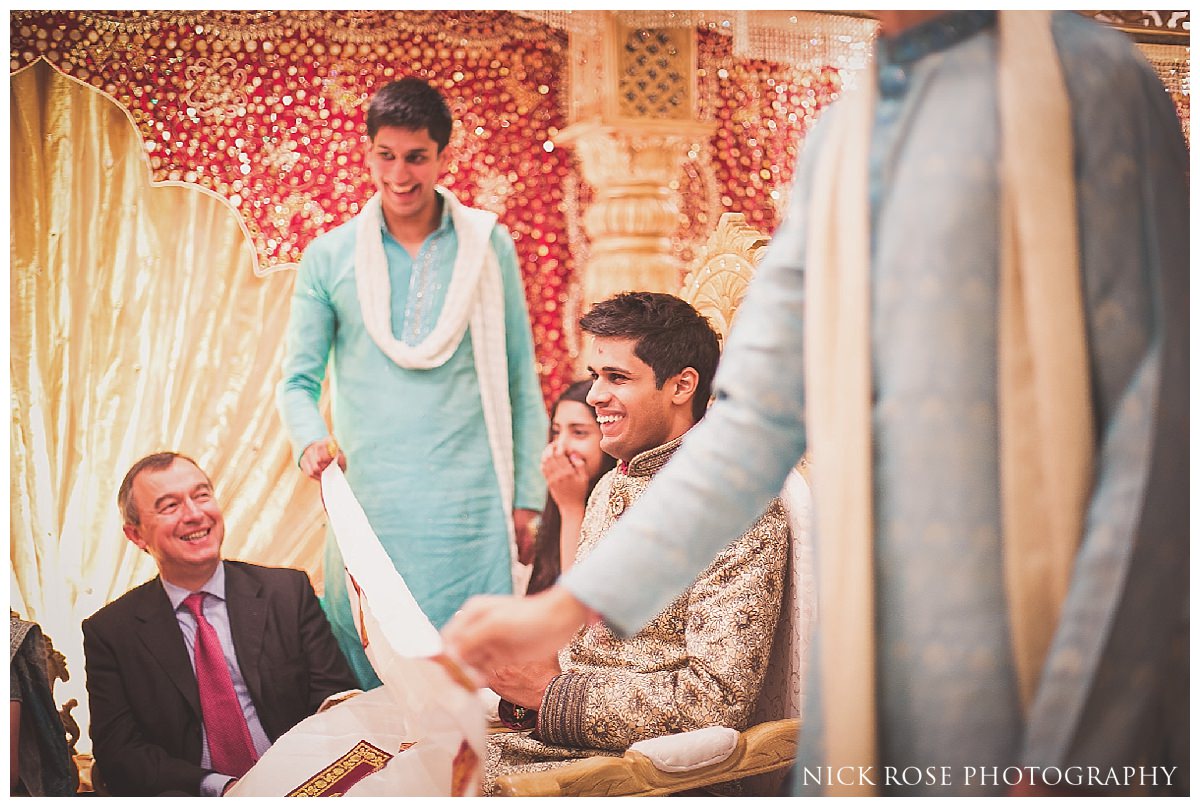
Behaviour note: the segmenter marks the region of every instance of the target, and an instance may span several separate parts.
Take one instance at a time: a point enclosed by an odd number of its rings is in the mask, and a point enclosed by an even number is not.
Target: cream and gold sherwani
[[[718,555],[693,585],[636,635],[622,640],[601,623],[584,628],[558,656],[563,673],[553,679],[543,697],[536,730],[491,735],[484,790],[491,793],[497,775],[547,769],[572,759],[622,751],[638,740],[715,725],[746,728],[761,686],[778,616],[786,571],[789,536],[786,514],[776,499],[748,531]],[[613,469],[599,481],[590,497],[581,530],[578,559],[590,552],[680,446],[681,438],[635,456],[626,469]]]

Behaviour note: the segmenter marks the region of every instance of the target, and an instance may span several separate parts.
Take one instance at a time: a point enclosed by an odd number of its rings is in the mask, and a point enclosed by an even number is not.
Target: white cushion
[[[484,688],[477,691],[480,702],[484,705],[485,718],[489,726],[497,726],[501,725],[498,713],[500,696],[489,688]]]
[[[723,761],[728,758],[736,746],[739,733],[731,728],[720,726],[714,726],[682,733],[658,737],[637,742],[630,746],[630,750],[638,751],[648,757],[657,769],[666,772],[682,772],[695,770]]]

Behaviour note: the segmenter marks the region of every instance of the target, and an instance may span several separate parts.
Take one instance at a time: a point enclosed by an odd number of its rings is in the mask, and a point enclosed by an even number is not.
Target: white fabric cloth
[[[440,635],[420,609],[404,581],[388,559],[336,462],[322,473],[322,494],[329,519],[345,562],[354,613],[366,653],[384,685],[311,716],[283,735],[227,795],[279,797],[311,782],[324,770],[330,778],[339,775],[331,766],[364,740],[392,757],[382,767],[350,786],[345,795],[440,796],[479,794],[485,749],[484,706],[473,685],[443,655]]]

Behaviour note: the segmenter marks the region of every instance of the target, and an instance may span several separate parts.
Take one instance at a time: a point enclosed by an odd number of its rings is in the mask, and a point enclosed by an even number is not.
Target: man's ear
[[[143,551],[146,551],[146,542],[141,536],[138,525],[124,524],[123,531],[127,539]]]
[[[673,383],[672,402],[678,405],[688,404],[696,393],[698,385],[698,373],[693,367],[687,367],[674,377]]]
[[[441,149],[437,155],[438,169],[437,173],[440,176],[445,173],[449,166],[453,153],[452,147],[449,143]]]

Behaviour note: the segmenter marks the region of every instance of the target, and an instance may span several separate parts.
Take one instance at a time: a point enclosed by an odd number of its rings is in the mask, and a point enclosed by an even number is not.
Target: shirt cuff
[[[203,777],[200,784],[200,795],[208,797],[216,796],[217,797],[221,796],[226,784],[235,777],[215,772],[210,772]]]
[[[584,720],[587,693],[591,686],[590,675],[583,673],[562,673],[551,680],[543,696],[537,719],[537,733],[543,742],[560,746],[588,748],[585,735]]]

